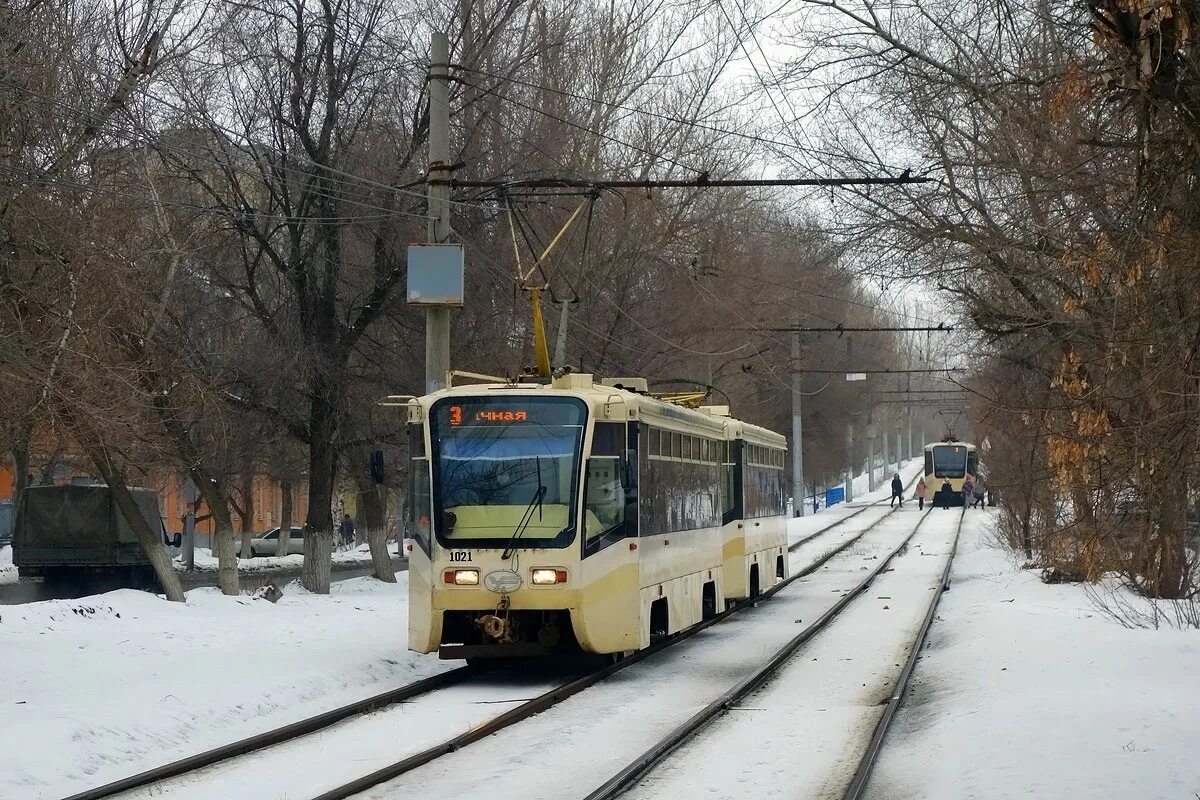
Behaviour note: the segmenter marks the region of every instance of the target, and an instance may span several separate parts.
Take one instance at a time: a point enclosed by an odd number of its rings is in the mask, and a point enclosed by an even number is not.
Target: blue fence
[[[845,501],[845,486],[839,486],[839,487],[827,489],[825,493],[825,503],[827,507]]]

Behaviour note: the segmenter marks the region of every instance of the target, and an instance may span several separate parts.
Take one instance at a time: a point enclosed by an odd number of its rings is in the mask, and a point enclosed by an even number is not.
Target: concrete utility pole
[[[799,368],[800,358],[800,332],[792,334],[792,359],[793,363],[792,384],[792,488],[794,516],[801,517],[805,515],[805,485],[803,477],[802,420],[802,374]]]
[[[886,423],[881,428],[883,466],[882,467],[882,484],[887,485],[890,479],[887,473],[891,470],[890,459],[889,434]]]
[[[431,244],[445,243],[451,235],[450,217],[449,124],[449,41],[446,33],[434,32],[431,39],[429,103],[429,161],[427,173],[428,219],[427,242]],[[444,387],[450,363],[450,308],[442,306],[427,306],[426,314],[426,392],[431,393]]]
[[[852,501],[854,496],[853,487],[855,467],[854,450],[854,446],[853,423],[848,421],[846,430],[847,434],[847,464],[845,501],[848,503]]]
[[[906,420],[907,430],[906,434],[907,450],[907,458],[911,459],[915,456],[915,452],[912,439],[912,415],[911,392],[911,374],[907,375],[906,390],[907,390],[906,397],[910,400],[906,407]]]
[[[867,449],[867,463],[868,491],[873,492],[876,488],[874,463],[875,451],[875,441],[877,434],[876,426],[873,422],[869,422],[867,427],[866,434],[868,446]]]

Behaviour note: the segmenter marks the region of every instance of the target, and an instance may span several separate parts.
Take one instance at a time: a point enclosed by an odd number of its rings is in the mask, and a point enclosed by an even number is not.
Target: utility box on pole
[[[407,299],[409,304],[436,307],[459,307],[463,306],[465,261],[464,249],[462,244],[414,244],[408,246],[407,259]]]

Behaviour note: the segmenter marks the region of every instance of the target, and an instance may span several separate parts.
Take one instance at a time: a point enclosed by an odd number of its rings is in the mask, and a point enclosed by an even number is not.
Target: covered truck
[[[121,513],[109,487],[102,485],[31,486],[23,491],[18,502],[13,543],[13,560],[21,577],[43,576],[47,583],[93,591],[121,588],[159,588],[154,571],[134,532]],[[160,515],[157,495],[149,489],[130,489],[130,494],[150,528],[158,533],[161,546],[178,545],[166,532]]]

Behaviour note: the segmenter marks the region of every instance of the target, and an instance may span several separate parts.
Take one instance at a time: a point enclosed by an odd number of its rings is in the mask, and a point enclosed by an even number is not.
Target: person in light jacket
[[[915,496],[918,501],[919,510],[923,510],[923,506],[927,491],[927,486],[922,476],[916,485]]]
[[[964,480],[963,489],[963,506],[964,510],[970,507],[974,499],[974,484],[971,476],[968,474]]]

